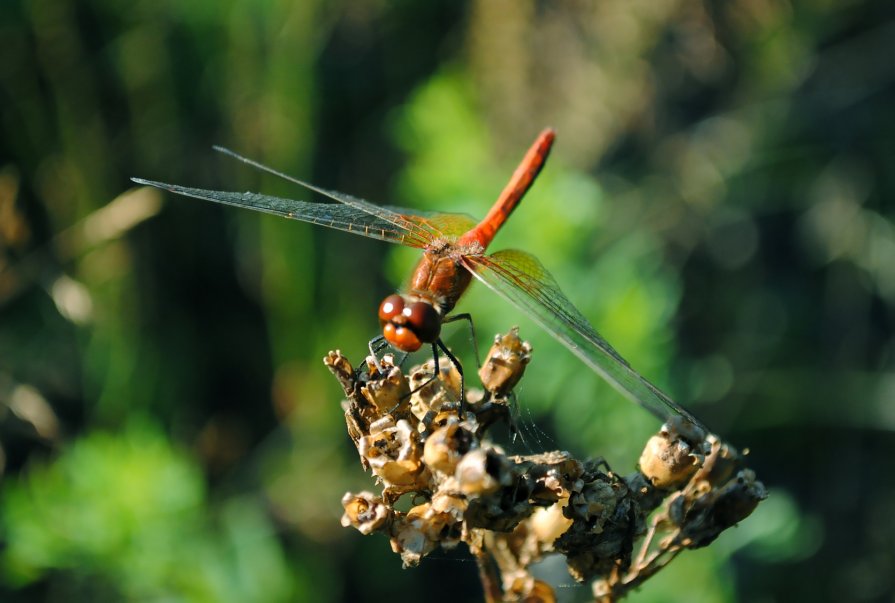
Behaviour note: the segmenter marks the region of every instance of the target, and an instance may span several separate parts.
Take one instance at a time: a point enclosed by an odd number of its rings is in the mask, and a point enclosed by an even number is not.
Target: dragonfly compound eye
[[[436,341],[440,332],[441,320],[440,316],[432,304],[424,302],[415,302],[404,308],[402,313],[407,317],[408,325],[422,342],[431,343]]]
[[[383,335],[386,340],[396,348],[404,352],[412,352],[416,351],[422,346],[422,342],[410,328],[403,326],[399,326],[391,322],[387,322],[383,327]]]
[[[380,321],[383,325],[391,321],[396,316],[400,315],[404,309],[404,299],[399,294],[392,294],[384,299],[379,308],[379,317]]]

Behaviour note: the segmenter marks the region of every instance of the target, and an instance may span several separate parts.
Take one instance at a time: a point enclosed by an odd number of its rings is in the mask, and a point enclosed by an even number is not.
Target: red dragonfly
[[[561,291],[554,279],[534,256],[519,250],[504,250],[488,255],[484,253],[497,232],[530,188],[545,162],[555,139],[553,129],[544,129],[531,147],[485,218],[478,223],[465,214],[419,212],[403,208],[379,206],[343,193],[326,190],[292,177],[220,147],[215,149],[262,170],[274,174],[338,202],[334,204],[299,201],[249,192],[242,193],[199,189],[134,178],[134,182],[159,188],[183,195],[286,217],[423,250],[423,255],[412,276],[406,293],[389,295],[380,305],[379,312],[383,338],[394,347],[405,352],[415,351],[425,344],[431,344],[437,359],[437,344],[460,369],[460,365],[440,340],[441,324],[458,316],[448,316],[474,277],[528,315],[619,391],[663,421],[676,417],[684,418],[702,428],[701,423],[633,369],[590,324]]]

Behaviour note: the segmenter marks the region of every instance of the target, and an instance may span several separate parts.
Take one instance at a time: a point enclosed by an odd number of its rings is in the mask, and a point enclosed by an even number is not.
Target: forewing
[[[553,278],[534,256],[519,250],[504,250],[489,256],[465,256],[463,262],[476,278],[527,314],[624,395],[645,408],[664,421],[676,415],[684,417],[701,427],[701,423],[633,369],[590,324],[561,291]]]
[[[408,210],[401,208],[389,208],[375,205],[364,200],[338,191],[328,190],[304,181],[244,156],[224,147],[214,145],[214,149],[247,164],[310,190],[375,217],[398,228],[406,231],[418,239],[429,241],[445,234],[433,228],[431,224]],[[425,245],[415,245],[421,247]]]
[[[200,189],[135,178],[136,183],[155,187],[179,194],[213,202],[240,207],[324,226],[389,242],[420,248],[424,248],[429,240],[416,231],[409,231],[376,215],[348,204],[314,203],[248,192],[234,192]]]

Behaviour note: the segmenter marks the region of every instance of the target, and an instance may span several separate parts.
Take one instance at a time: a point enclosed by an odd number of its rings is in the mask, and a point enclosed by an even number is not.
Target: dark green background
[[[358,362],[376,329],[375,308],[403,279],[415,255],[376,241],[133,187],[129,176],[319,200],[211,151],[219,143],[302,178],[380,203],[484,214],[537,132],[549,124],[558,130],[557,146],[541,178],[494,245],[523,247],[541,257],[570,297],[624,356],[733,444],[751,449],[751,464],[772,493],[755,515],[704,551],[688,553],[630,599],[634,601],[886,601],[895,593],[895,336],[895,66],[895,13],[890,2],[622,0],[554,3],[507,0],[460,2],[2,0],[0,4],[0,524],[0,598],[4,601],[278,601],[479,600],[475,566],[459,548],[405,572],[383,536],[365,537],[339,526],[342,493],[372,488],[344,431],[338,388],[319,360],[336,347]],[[620,472],[630,471],[656,420],[618,396],[503,301],[476,285],[458,308],[475,314],[481,340],[519,323],[536,352],[520,393],[521,419],[529,434],[519,451],[559,448],[605,457]],[[587,600],[558,565],[543,568],[565,600]],[[471,353],[462,329],[447,329],[448,343],[469,363]]]

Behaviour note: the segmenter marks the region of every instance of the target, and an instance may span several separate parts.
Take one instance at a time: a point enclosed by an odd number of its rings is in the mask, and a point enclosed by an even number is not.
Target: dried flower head
[[[510,420],[509,401],[530,360],[532,350],[515,329],[496,339],[479,373],[483,388],[462,392],[459,372],[444,358],[436,369],[431,361],[404,373],[391,355],[368,359],[364,371],[356,371],[339,352],[331,352],[324,360],[348,396],[343,404],[348,431],[365,469],[370,469],[384,488],[380,496],[367,492],[344,495],[342,524],[366,533],[385,533],[406,567],[414,565],[438,547],[451,548],[464,541],[478,561],[487,601],[556,601],[551,587],[531,575],[529,567],[547,554],[564,554],[572,577],[580,581],[591,580],[595,600],[616,601],[670,562],[681,550],[708,545],[727,528],[746,518],[767,495],[763,485],[742,465],[742,454],[684,418],[671,419],[648,441],[640,458],[638,471],[622,478],[601,461],[581,461],[561,451],[512,457],[487,439],[487,430],[494,422]],[[412,495],[414,506],[404,513],[393,506],[404,495]]]

